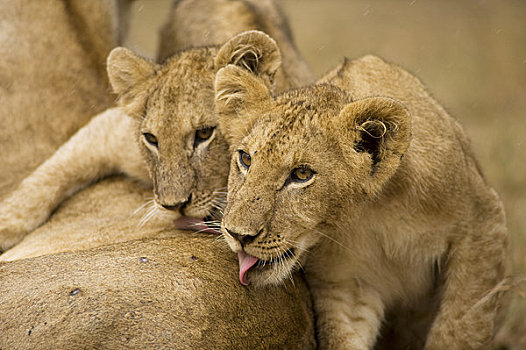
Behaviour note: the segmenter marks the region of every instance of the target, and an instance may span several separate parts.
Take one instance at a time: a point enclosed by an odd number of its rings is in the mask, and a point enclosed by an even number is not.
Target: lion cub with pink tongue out
[[[219,71],[215,81],[216,109],[220,117],[220,126],[233,151],[228,187],[228,203],[224,212],[222,230],[231,248],[238,253],[240,283],[260,285],[282,283],[294,270],[303,267],[313,294],[321,349],[369,349],[382,346],[385,338],[378,337],[382,324],[395,331],[396,341],[387,348],[477,349],[490,347],[499,293],[491,293],[502,279],[507,235],[502,205],[496,193],[484,181],[462,128],[430,96],[418,80],[403,70],[371,55],[354,61],[348,61],[325,77],[320,84],[272,96],[262,78],[231,64]]]

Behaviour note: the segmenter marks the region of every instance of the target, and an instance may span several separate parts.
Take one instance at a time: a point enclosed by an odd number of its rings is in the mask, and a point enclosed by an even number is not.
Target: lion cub
[[[220,113],[219,126],[229,141],[232,155],[228,185],[228,203],[224,211],[222,230],[232,250],[238,253],[240,283],[260,285],[282,283],[296,269],[304,267],[314,298],[320,344],[322,349],[370,349],[375,345],[383,322],[399,332],[411,334],[403,348],[422,348],[440,350],[485,348],[491,342],[498,299],[487,296],[502,278],[507,234],[502,204],[494,190],[484,181],[464,131],[428,94],[420,81],[405,71],[376,57],[367,56],[354,61],[347,61],[316,85],[291,91],[274,97],[260,78],[231,64],[219,71],[215,79],[216,109]]]
[[[308,69],[303,75],[296,72],[306,69],[305,64],[294,67],[281,65],[281,55],[276,42],[263,32],[247,31],[233,37],[221,46],[192,48],[178,52],[160,65],[142,58],[125,48],[116,48],[110,54],[107,61],[109,79],[114,91],[119,95],[119,108],[112,108],[95,117],[32,174],[22,182],[17,190],[0,203],[0,252],[11,247],[46,220],[58,204],[74,192],[100,178],[114,174],[123,173],[144,183],[153,185],[155,204],[183,217],[176,222],[176,228],[202,230],[211,230],[215,224],[219,228],[217,209],[223,205],[229,165],[228,146],[223,136],[216,129],[213,83],[216,71],[228,64],[235,64],[260,76],[270,88],[274,86],[274,79],[277,74],[282,76],[280,88],[293,86],[309,76]]]

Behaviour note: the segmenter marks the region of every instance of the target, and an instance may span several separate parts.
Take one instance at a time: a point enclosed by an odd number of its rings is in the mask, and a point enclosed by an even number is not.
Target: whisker
[[[207,224],[207,226],[214,230],[218,231],[222,228],[221,227],[220,225],[215,225]]]
[[[226,239],[222,233],[220,233],[216,238],[214,241],[214,243],[221,243],[228,248],[230,248]]]
[[[221,212],[222,215],[223,213],[224,208],[214,203],[211,203],[211,204],[213,207]]]
[[[203,228],[203,229],[195,231],[195,233],[200,233],[205,232],[211,228]]]
[[[343,248],[349,250],[349,251],[353,251],[352,249],[342,244],[342,243],[326,234],[321,231],[317,230],[313,230],[323,236],[332,241]]]
[[[217,224],[221,224],[221,221],[219,220],[204,220],[202,221],[206,223]]]
[[[145,209],[146,206],[153,204],[154,199],[153,198],[154,197],[150,197],[151,199],[148,200],[143,204],[136,209],[135,210],[132,214],[132,215],[136,215],[137,214],[144,209]]]
[[[159,210],[155,204],[154,204],[141,219],[138,224],[138,228],[141,228],[147,223],[154,217],[158,214],[158,210]]]
[[[221,198],[218,197],[214,198],[210,201],[218,204],[226,205],[227,201],[226,202],[226,198]]]

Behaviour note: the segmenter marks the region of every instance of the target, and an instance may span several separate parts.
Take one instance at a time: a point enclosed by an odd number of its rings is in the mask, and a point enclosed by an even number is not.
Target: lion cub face
[[[182,215],[199,218],[212,218],[224,201],[228,171],[229,152],[227,142],[217,128],[217,120],[214,109],[214,77],[218,69],[229,64],[234,64],[262,77],[270,89],[274,75],[281,62],[276,43],[264,33],[251,31],[236,36],[220,47],[196,48],[183,51],[170,58],[162,65],[155,64],[137,56],[129,50],[122,48],[114,49],[108,59],[108,72],[113,89],[118,94],[121,107],[138,122],[138,139],[153,182],[155,201],[164,208],[179,211]]]
[[[232,158],[228,186],[228,203],[224,212],[222,229],[230,246],[240,256],[240,283],[247,284],[249,280],[258,285],[282,282],[302,262],[312,247],[322,239],[336,239],[325,234],[326,228],[338,226],[338,218],[348,213],[351,206],[359,210],[361,204],[376,193],[399,165],[401,157],[409,145],[410,126],[408,113],[400,103],[388,98],[373,98],[352,102],[347,94],[338,88],[330,85],[321,85],[290,91],[274,99],[258,78],[234,66],[228,66],[218,72],[215,83],[217,108],[220,115],[220,126],[231,143]],[[232,130],[232,125],[237,125],[236,130]]]
[[[128,51],[121,53],[116,52],[110,57],[114,64],[143,65],[145,70],[140,77],[135,78],[131,88],[132,96],[128,96],[129,92],[121,93],[121,102],[128,113],[136,118],[138,123],[138,141],[150,173],[154,187],[155,201],[167,209],[180,210],[183,215],[195,217],[205,217],[212,213],[213,205],[217,205],[223,196],[219,191],[224,191],[228,169],[225,165],[228,159],[226,142],[216,129],[213,106],[213,78],[215,73],[214,58],[217,50],[207,49],[191,49],[175,55],[161,66],[154,65]],[[118,86],[119,81],[112,80],[114,87]],[[132,67],[136,75],[138,67]],[[123,76],[122,71],[117,72]]]

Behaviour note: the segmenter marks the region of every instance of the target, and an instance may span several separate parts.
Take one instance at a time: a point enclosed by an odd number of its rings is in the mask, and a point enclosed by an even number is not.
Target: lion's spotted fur
[[[270,263],[271,268],[257,266],[247,271],[253,284],[281,283],[296,267],[304,266],[314,299],[321,348],[370,349],[377,341],[388,348],[477,349],[489,347],[492,340],[499,293],[491,293],[503,278],[507,235],[503,207],[495,191],[485,183],[464,131],[427,92],[421,83],[407,72],[374,56],[365,57],[345,63],[321,79],[318,85],[290,91],[274,97],[258,78],[234,66],[228,66],[217,73],[215,86],[217,109],[220,114],[220,126],[231,143],[232,157],[228,188],[228,203],[224,213],[222,228],[232,249],[251,255]],[[313,169],[313,176],[304,182],[293,180],[292,171],[302,167]],[[242,164],[239,151],[251,155],[250,168]],[[397,343],[387,340],[390,329]]]

